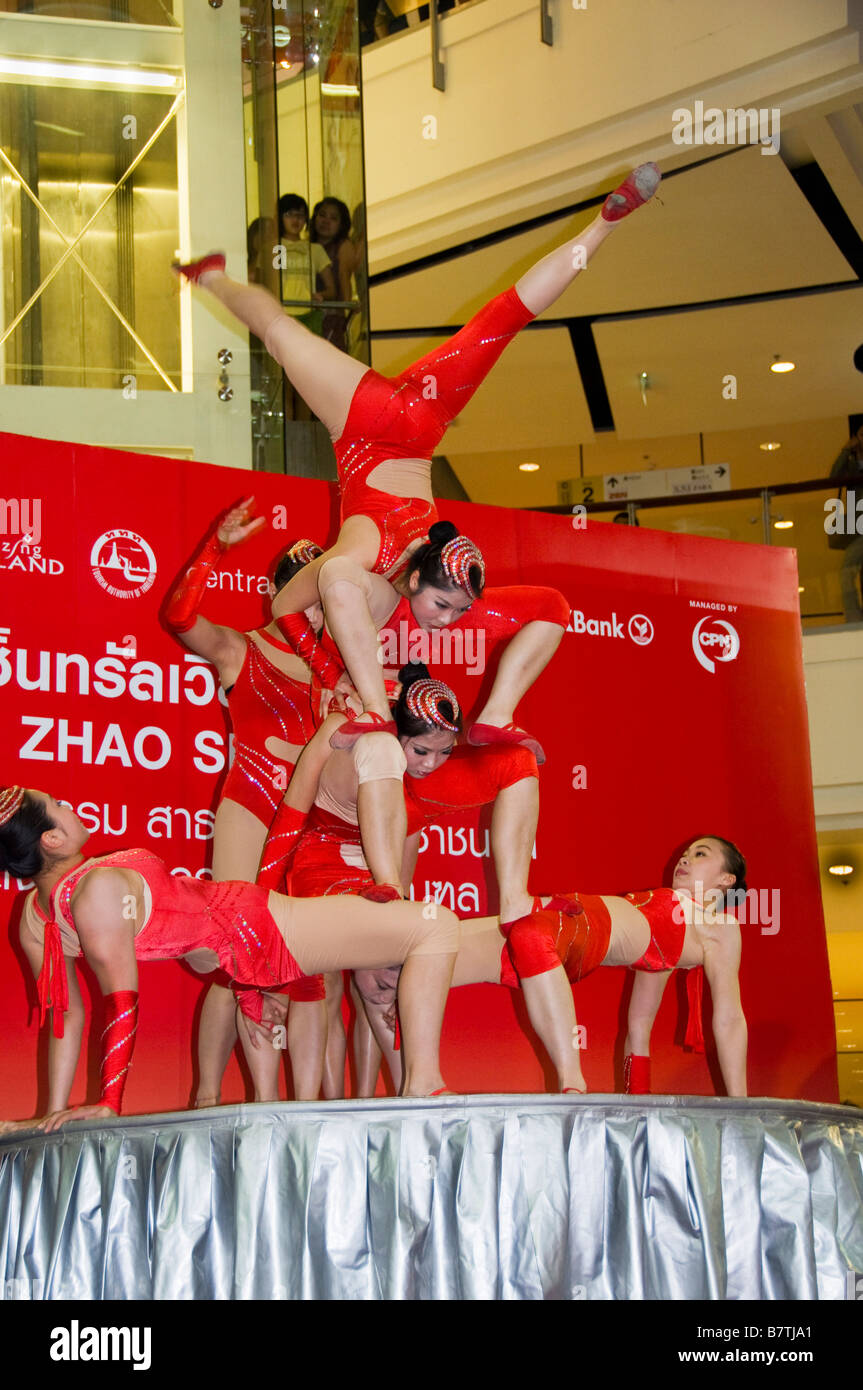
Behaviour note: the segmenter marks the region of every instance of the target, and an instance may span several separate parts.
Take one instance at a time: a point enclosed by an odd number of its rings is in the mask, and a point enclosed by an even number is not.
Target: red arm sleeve
[[[226,548],[221,543],[215,531],[206,541],[193,562],[184,573],[170,596],[165,609],[165,621],[174,632],[181,634],[190,630],[196,621],[198,612],[209,577],[218,567]]]
[[[277,625],[291,647],[305,663],[326,689],[333,689],[344,670],[344,665],[327,654],[318,639],[304,613],[295,614],[291,613],[276,619]]]
[[[105,996],[106,1025],[102,1033],[100,1075],[101,1084],[99,1104],[110,1108],[119,1114],[126,1080],[134,1047],[138,1016],[138,992],[123,990],[114,992]]]
[[[283,801],[277,811],[268,835],[256,880],[258,885],[272,891],[285,892],[285,880],[291,868],[297,845],[307,820],[307,813],[300,812]]]

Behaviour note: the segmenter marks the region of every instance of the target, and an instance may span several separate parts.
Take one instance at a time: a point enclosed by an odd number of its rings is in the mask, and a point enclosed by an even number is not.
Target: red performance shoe
[[[623,183],[607,197],[600,214],[606,221],[614,222],[623,218],[652,198],[658,188],[661,178],[660,170],[655,163],[649,162],[639,166],[631,172]]]
[[[330,740],[330,746],[335,750],[351,749],[359,738],[365,734],[375,732],[397,734],[396,723],[392,720],[386,720],[375,712],[366,712],[362,715],[350,718],[333,733]]]
[[[192,283],[198,284],[201,274],[211,270],[225,271],[226,261],[224,254],[220,253],[211,253],[200,259],[184,265],[175,262],[172,268],[176,273],[183,276]]]
[[[468,732],[467,740],[470,745],[477,746],[503,745],[524,747],[534,754],[538,765],[544,764],[546,756],[540,742],[512,722],[502,728],[482,723],[475,723]]]
[[[625,1093],[635,1095],[650,1094],[650,1057],[628,1054],[624,1060],[624,1087]]]

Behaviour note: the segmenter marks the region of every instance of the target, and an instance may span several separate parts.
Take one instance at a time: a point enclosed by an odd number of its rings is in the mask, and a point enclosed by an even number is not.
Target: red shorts
[[[570,983],[575,984],[602,964],[608,951],[611,932],[610,914],[601,897],[576,894],[583,910],[574,917],[546,909],[512,925],[502,952],[501,965],[501,983],[511,988],[519,988],[519,977],[526,978],[545,973],[562,963]]]
[[[512,288],[494,298],[454,336],[392,379],[371,370],[365,373],[354,392],[343,433],[334,444],[341,494],[342,521],[355,514],[370,516],[380,532],[380,549],[372,572],[389,574],[412,541],[422,539],[438,517],[434,504],[422,499],[395,497],[369,486],[367,480],[379,463],[393,459],[429,459],[429,463],[449,424],[463,409],[510,341],[533,317]]]

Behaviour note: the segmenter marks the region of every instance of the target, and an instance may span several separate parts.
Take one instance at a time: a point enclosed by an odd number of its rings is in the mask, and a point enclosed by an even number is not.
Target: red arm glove
[[[307,813],[300,812],[283,801],[277,811],[268,835],[256,880],[258,885],[270,890],[284,892],[286,876],[291,868],[297,844],[307,821]]]
[[[174,632],[181,634],[190,630],[197,620],[197,613],[203,598],[209,576],[216,570],[227,547],[219,540],[217,532],[213,532],[206,541],[190,567],[184,573],[170,597],[165,610],[165,621]]]
[[[138,991],[120,990],[105,996],[106,1025],[102,1033],[100,1075],[101,1086],[99,1104],[110,1108],[120,1115],[122,1097],[134,1047],[138,1016]]]
[[[276,619],[278,627],[291,647],[305,663],[326,689],[333,689],[344,671],[344,666],[326,653],[304,613],[290,613]]]

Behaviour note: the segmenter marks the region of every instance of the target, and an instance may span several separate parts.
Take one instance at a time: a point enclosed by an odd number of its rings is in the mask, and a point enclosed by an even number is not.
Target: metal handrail
[[[362,308],[359,300],[349,301],[317,300],[304,301],[293,299],[282,299],[280,302],[283,307],[299,307],[309,309],[321,309],[338,308],[356,310]]]
[[[811,491],[821,491],[828,487],[838,489],[854,485],[859,487],[863,497],[863,473],[838,475],[824,479],[811,479],[796,483],[772,484],[768,486],[734,489],[722,492],[697,493],[685,495],[658,496],[653,498],[621,499],[609,501],[550,505],[523,509],[554,514],[571,515],[575,506],[584,506],[588,514],[592,512],[623,511],[629,506],[642,509],[754,499]]]

